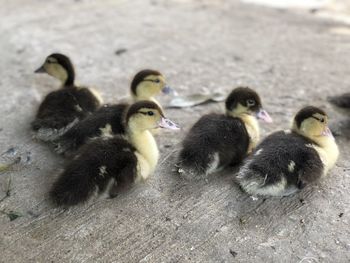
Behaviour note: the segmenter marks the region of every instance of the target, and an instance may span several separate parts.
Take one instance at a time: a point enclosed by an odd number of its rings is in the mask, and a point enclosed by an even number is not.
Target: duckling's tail
[[[96,161],[91,160],[90,156],[83,153],[78,153],[61,174],[53,185],[49,194],[53,203],[58,206],[73,206],[89,200],[97,190],[104,190],[111,178],[107,173],[105,166],[100,167]]]
[[[249,164],[246,164],[241,167],[235,179],[238,183],[242,190],[252,195],[258,195],[260,191],[264,186],[264,177],[258,172],[260,171],[255,171],[249,167]]]
[[[52,202],[57,206],[62,206],[64,207],[73,206],[87,201],[96,194],[96,196],[103,193],[112,198],[123,192],[131,187],[136,178],[136,159],[131,161],[124,159],[119,163],[123,166],[121,167],[114,166],[112,167],[118,170],[117,177],[108,171],[110,169],[106,166],[101,166],[95,161],[88,158],[92,156],[84,157],[84,153],[78,153],[75,158],[66,168],[53,185],[49,194]]]
[[[43,121],[41,119],[38,119],[34,120],[32,123],[31,121],[31,126],[32,130],[37,131],[42,127],[43,127]]]
[[[183,148],[180,152],[178,160],[178,166],[180,167],[179,172],[182,173],[186,173],[186,175],[197,178],[200,177],[206,176],[210,164],[212,160],[211,161],[210,155],[202,151],[195,151],[192,149],[187,148]]]
[[[34,138],[38,139],[39,140],[47,142],[56,140],[61,136],[67,132],[74,124],[78,122],[78,121],[77,117],[75,120],[65,126],[61,126],[54,124],[53,123],[51,119],[51,121],[47,119],[38,119],[34,120],[31,124],[32,129],[34,132]]]
[[[286,196],[291,194],[297,191],[297,188],[292,185],[288,185],[287,179],[283,173],[278,174],[274,174],[262,173],[261,170],[257,164],[252,164],[252,159],[248,159],[245,163],[240,169],[236,177],[236,180],[240,186],[242,190],[253,196],[259,195],[262,196]]]
[[[58,140],[53,141],[54,149],[55,152],[62,155],[66,155],[68,153],[73,153],[78,147],[75,141],[64,138],[64,134],[62,137],[57,139]]]
[[[54,183],[50,192],[50,196],[53,203],[58,206],[73,206],[83,202],[87,201],[90,197],[96,190],[96,185],[92,178],[88,178],[88,174],[84,175],[84,171],[78,170],[72,173],[66,170],[60,176],[56,182]]]

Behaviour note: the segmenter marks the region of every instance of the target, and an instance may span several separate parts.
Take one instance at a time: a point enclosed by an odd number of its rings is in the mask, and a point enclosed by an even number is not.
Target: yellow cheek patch
[[[159,83],[157,83],[144,81],[140,83],[137,88],[137,93],[136,97],[138,100],[142,100],[144,99],[149,100],[154,96],[155,96],[160,93],[161,89]]]
[[[64,82],[67,80],[68,76],[68,74],[66,70],[60,65],[56,63],[45,63],[44,67],[48,74]]]
[[[48,57],[46,63],[49,63],[47,64],[52,63],[57,63],[58,62],[56,58],[52,57]]]
[[[238,103],[236,107],[227,113],[230,115],[234,117],[237,117],[241,115],[242,114],[246,114],[250,113],[250,109],[249,111],[248,107],[243,106],[241,103]]]

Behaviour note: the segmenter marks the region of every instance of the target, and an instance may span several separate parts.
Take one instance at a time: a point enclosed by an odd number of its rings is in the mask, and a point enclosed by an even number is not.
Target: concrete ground
[[[300,107],[309,104],[325,107],[336,127],[344,122],[344,117],[333,110],[326,101],[327,96],[349,91],[350,81],[350,38],[348,25],[317,17],[314,10],[299,12],[256,6],[235,1],[187,0],[135,0],[74,1],[16,0],[2,2],[0,10],[0,47],[1,61],[0,65],[1,113],[0,134],[1,164],[16,162],[9,171],[0,171],[0,262],[336,262],[350,262],[350,256],[350,184],[349,137],[345,130],[337,138],[342,156],[327,178],[292,197],[254,200],[243,193],[233,182],[234,171],[226,171],[209,178],[208,182],[190,182],[179,178],[173,170],[177,149],[182,137],[199,116],[205,113],[222,110],[222,104],[209,104],[187,109],[169,109],[165,112],[184,127],[180,133],[163,133],[158,138],[161,157],[157,171],[147,183],[135,187],[130,192],[111,200],[99,200],[67,210],[55,209],[48,203],[47,192],[66,161],[55,154],[45,145],[32,140],[29,125],[43,96],[56,88],[58,83],[48,76],[33,75],[33,70],[40,66],[47,54],[58,51],[68,54],[75,62],[79,83],[96,86],[107,102],[114,102],[127,95],[131,77],[137,70],[148,67],[161,70],[167,77],[170,84],[182,95],[211,90],[227,92],[238,85],[248,85],[255,88],[262,96],[264,105],[276,122],[271,125],[262,125],[262,134],[288,127],[292,116]],[[127,49],[124,53],[117,55],[119,49]],[[165,106],[168,98],[161,98]]]

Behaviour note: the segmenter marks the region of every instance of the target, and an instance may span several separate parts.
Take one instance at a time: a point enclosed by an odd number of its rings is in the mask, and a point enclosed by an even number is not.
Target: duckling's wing
[[[51,113],[60,111],[61,113],[66,114],[72,113],[77,111],[77,106],[79,106],[79,104],[74,95],[70,90],[65,89],[61,89],[50,93],[45,97],[43,101],[40,105],[38,110],[37,117],[41,118],[51,114]]]
[[[250,156],[246,159],[237,176],[237,179],[242,188],[250,194],[267,195],[286,195],[286,193],[292,193],[291,188],[296,190],[303,187],[307,183],[315,180],[322,175],[323,165],[316,151],[313,147],[309,147],[310,143],[307,139],[299,135],[292,133],[287,135],[283,130],[270,135],[260,143]]]
[[[78,103],[75,98],[70,91],[64,90],[60,90],[51,93],[47,95],[41,104],[39,108],[37,113],[36,118],[31,124],[33,130],[37,133],[36,136],[39,139],[46,141],[50,141],[55,139],[63,134],[79,119],[83,118],[85,115],[81,110]]]
[[[122,134],[125,132],[123,123],[122,122],[124,112],[127,107],[127,104],[120,104],[116,105],[106,105],[102,107],[81,121],[76,124],[67,132],[56,142],[55,151],[60,154],[64,153],[68,151],[74,151],[89,140],[89,139],[102,136],[111,136],[114,134]]]
[[[95,111],[101,106],[102,100],[99,95],[93,92],[88,88],[84,87],[80,87],[76,92],[76,97],[79,103],[79,104],[83,110],[89,112],[93,112]]]

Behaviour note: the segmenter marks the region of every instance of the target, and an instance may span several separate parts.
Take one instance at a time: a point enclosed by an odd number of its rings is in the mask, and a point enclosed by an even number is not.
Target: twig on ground
[[[5,195],[4,197],[0,199],[0,203],[6,199],[6,198],[10,197],[11,193],[11,186],[12,180],[11,175],[8,180],[7,187],[4,189]]]

